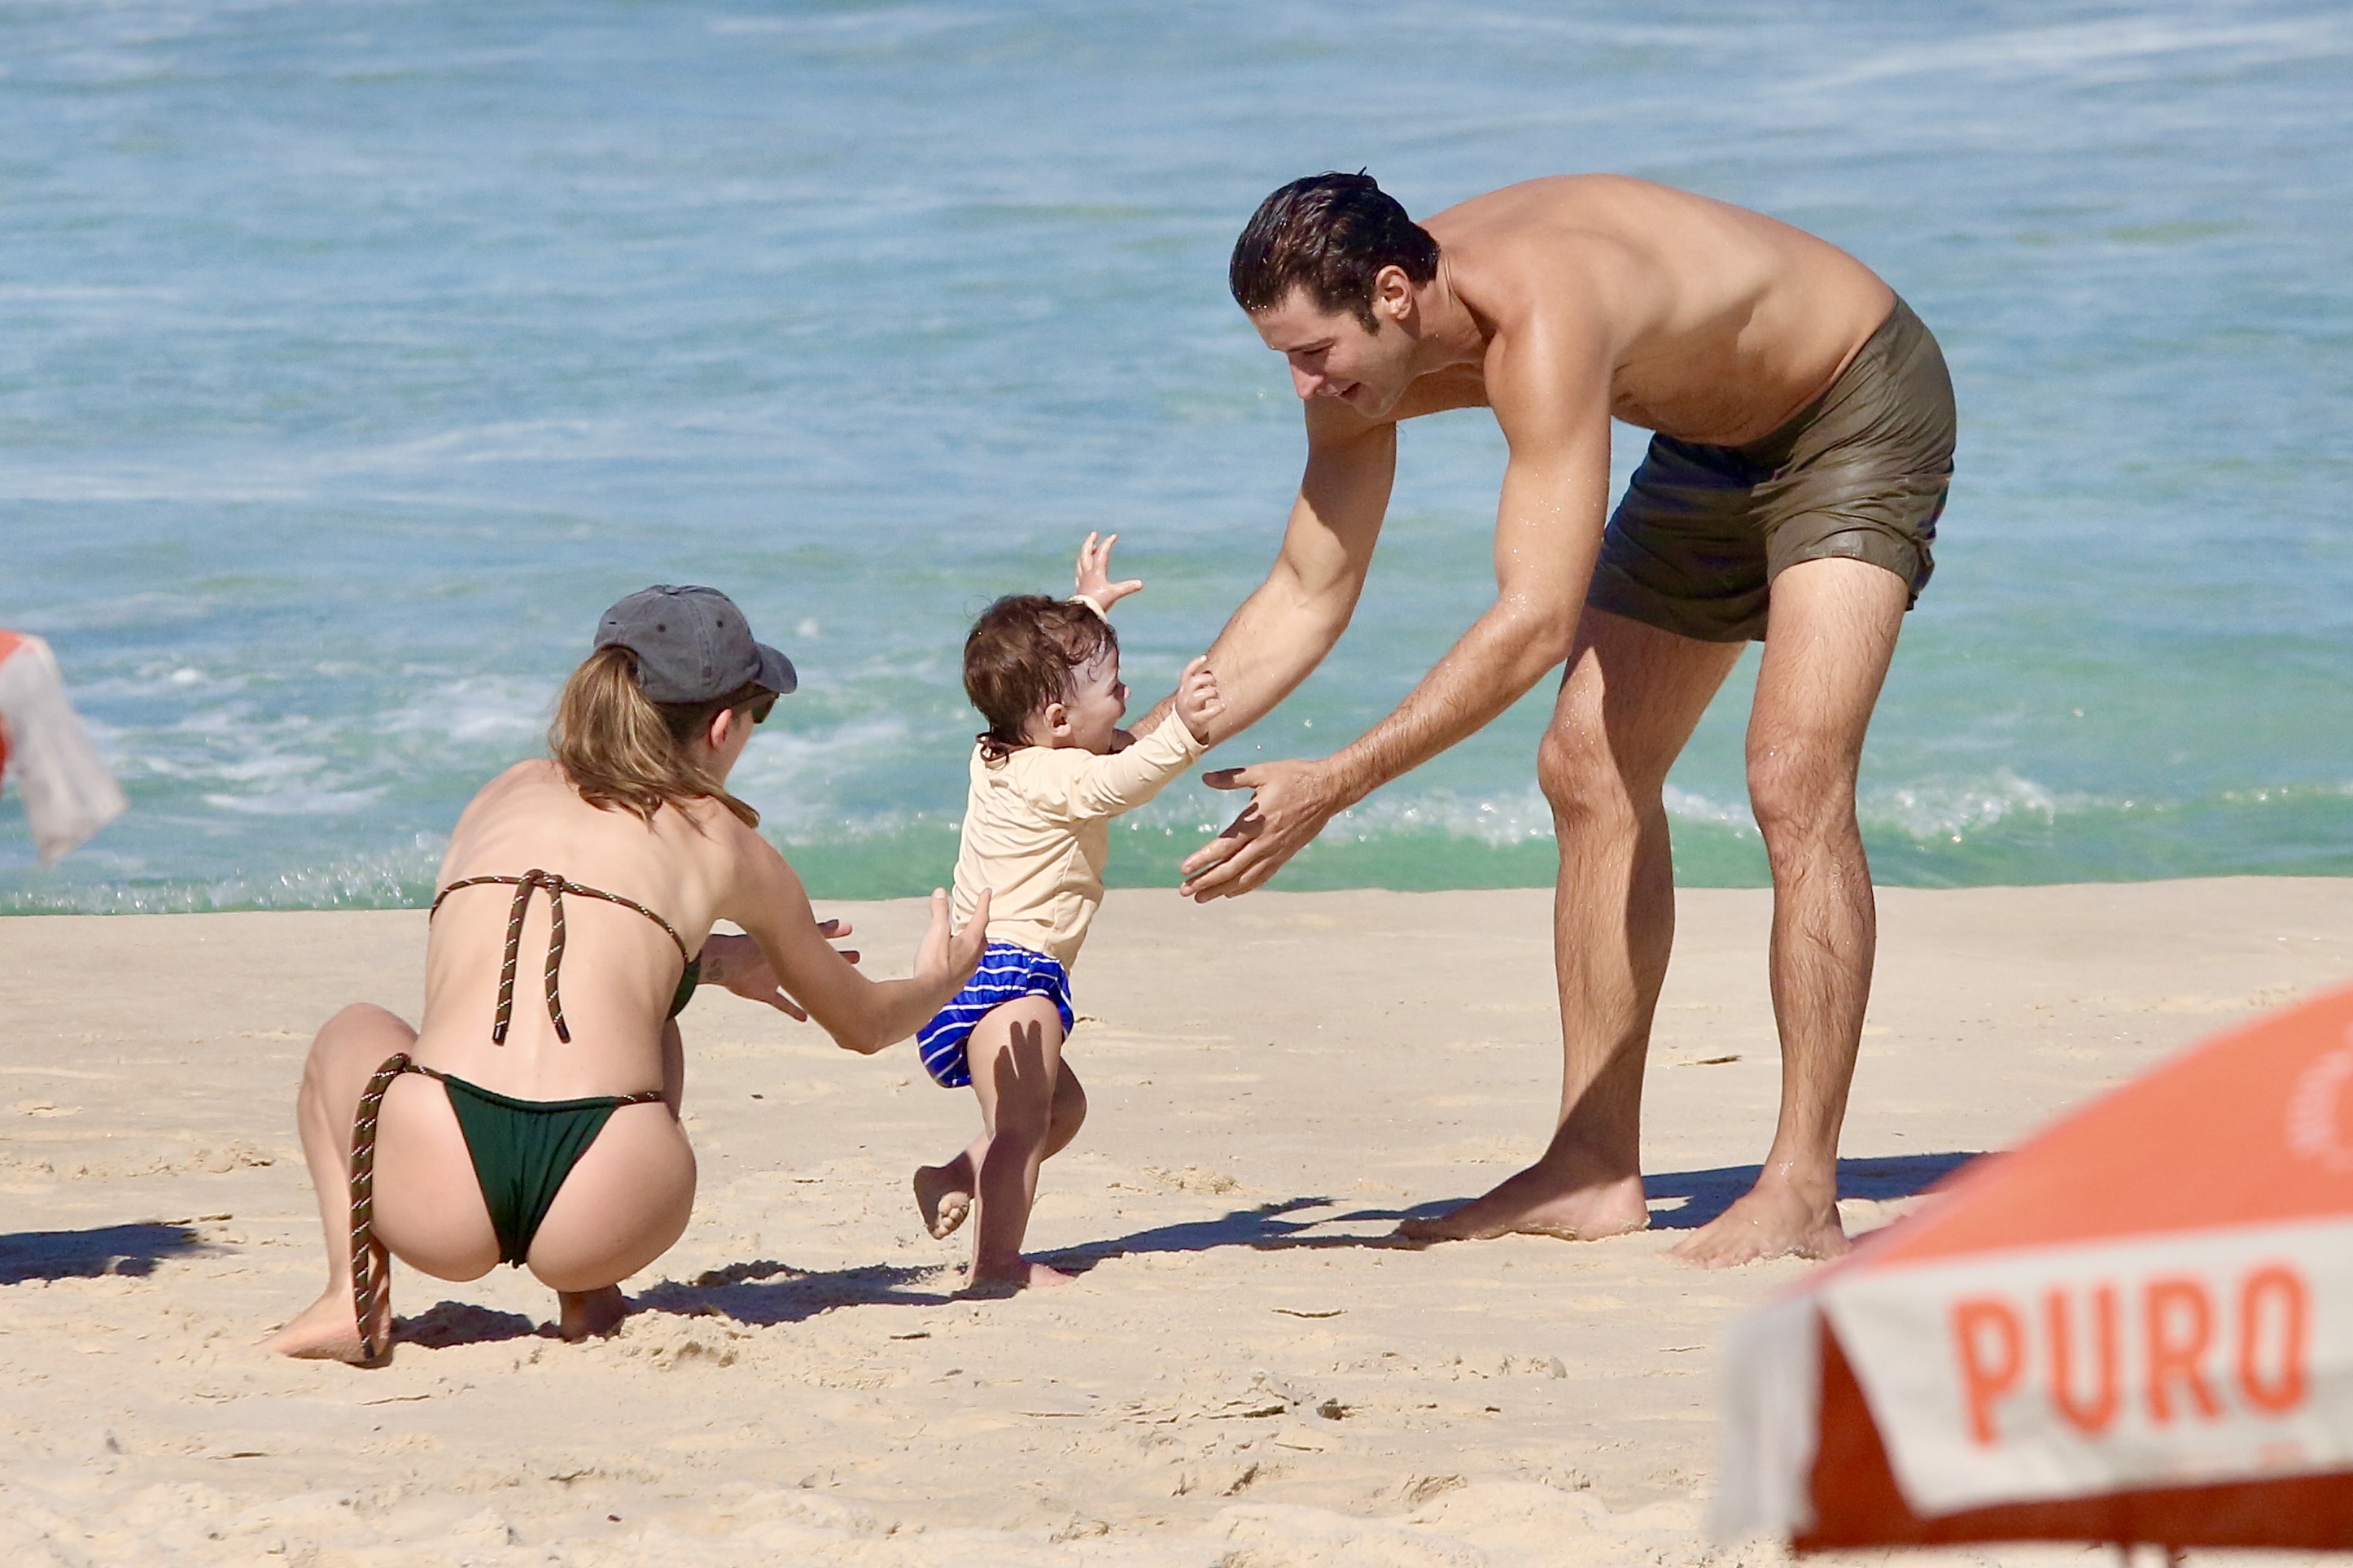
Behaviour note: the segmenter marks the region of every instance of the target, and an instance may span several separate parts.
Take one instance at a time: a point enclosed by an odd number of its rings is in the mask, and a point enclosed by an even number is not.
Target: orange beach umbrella
[[[1941,1185],[1932,1202],[1736,1325],[1728,1350],[1725,1449],[1715,1522],[1725,1534],[1782,1534],[1799,1549],[2037,1539],[2251,1547],[2353,1548],[2353,989],[2347,988],[2224,1033],[2066,1117],[2012,1152],[1975,1161]]]

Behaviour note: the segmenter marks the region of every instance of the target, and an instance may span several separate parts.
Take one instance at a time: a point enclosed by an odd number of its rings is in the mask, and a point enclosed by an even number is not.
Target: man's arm
[[[1499,339],[1487,368],[1487,393],[1512,450],[1499,503],[1495,540],[1496,600],[1388,717],[1351,745],[1325,759],[1264,763],[1208,774],[1214,786],[1253,790],[1253,802],[1224,834],[1186,861],[1183,892],[1199,900],[1243,893],[1262,884],[1340,811],[1484,726],[1568,657],[1600,542],[1608,489],[1609,357],[1599,334],[1555,334],[1511,344]]]
[[[1388,504],[1395,470],[1395,426],[1368,420],[1345,405],[1319,399],[1304,405],[1309,451],[1301,486],[1289,519],[1280,553],[1264,583],[1237,608],[1208,653],[1224,707],[1208,722],[1208,744],[1215,745],[1256,722],[1294,689],[1321,662],[1346,627],[1361,593]],[[1136,735],[1147,734],[1166,718],[1174,697],[1163,700],[1131,728]]]

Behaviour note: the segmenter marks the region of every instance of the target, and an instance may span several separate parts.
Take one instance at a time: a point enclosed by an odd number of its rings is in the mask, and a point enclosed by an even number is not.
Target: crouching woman
[[[984,947],[985,909],[952,935],[945,894],[936,893],[912,979],[871,983],[828,941],[848,928],[817,922],[800,881],[725,783],[754,729],[796,681],[784,655],[754,640],[734,604],[709,587],[653,587],[622,600],[602,617],[592,653],[567,681],[550,735],[551,757],[510,767],[471,800],[454,830],[429,921],[424,1014],[418,1028],[372,1005],[349,1005],[319,1031],[297,1097],[300,1130],[325,1231],[330,1279],[324,1294],[268,1342],[281,1353],[376,1364],[390,1354],[390,1258],[445,1280],[472,1280],[501,1262],[527,1267],[559,1295],[559,1328],[569,1339],[610,1331],[624,1310],[617,1283],[659,1258],[685,1230],[695,1193],[696,1162],[680,1121],[684,1056],[676,1017],[700,980],[817,1021],[845,1048],[870,1054],[912,1034],[972,975]],[[711,934],[720,920],[740,924],[746,937]]]

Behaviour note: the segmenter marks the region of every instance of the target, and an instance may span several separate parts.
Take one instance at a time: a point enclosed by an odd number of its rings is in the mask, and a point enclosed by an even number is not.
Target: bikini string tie
[[[565,942],[566,925],[563,897],[567,892],[608,902],[636,911],[659,926],[678,948],[683,963],[693,963],[681,936],[667,919],[637,900],[565,879],[559,874],[537,868],[520,875],[487,875],[458,879],[441,889],[431,909],[434,914],[450,893],[463,888],[486,884],[512,885],[515,889],[506,931],[492,1037],[494,1044],[504,1045],[510,1028],[524,919],[533,889],[545,889],[551,907],[551,935],[543,979],[547,1006],[558,1040],[568,1044],[572,1040],[561,1007],[558,976]]]
[[[382,1100],[392,1081],[413,1068],[410,1055],[402,1051],[386,1059],[370,1079],[359,1101],[352,1136],[350,1167],[350,1237],[353,1300],[363,1356],[372,1363],[389,1349],[376,1340],[375,1321],[378,1305],[388,1305],[390,1276],[388,1255],[380,1280],[375,1264],[380,1249],[373,1234],[373,1184],[376,1131]]]
[[[563,877],[535,868],[514,879],[515,889],[506,931],[492,1038],[494,1044],[503,1045],[510,1028],[522,931],[529,902],[534,889],[545,888],[551,909],[551,935],[543,973],[543,985],[551,1018],[559,1040],[569,1044],[569,1032],[561,1009],[558,975],[565,938],[565,922],[562,898],[566,886]]]

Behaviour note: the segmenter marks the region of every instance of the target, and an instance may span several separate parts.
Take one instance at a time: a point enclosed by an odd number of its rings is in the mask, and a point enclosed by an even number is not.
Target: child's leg
[[[913,1189],[925,1228],[934,1238],[944,1238],[955,1232],[968,1216],[989,1141],[985,1117],[983,1131],[967,1148],[941,1165],[919,1167],[913,1177]],[[1050,1158],[1073,1141],[1087,1113],[1087,1098],[1076,1075],[1065,1059],[1057,1073],[1049,1129],[1043,1157]]]
[[[415,1045],[416,1032],[396,1016],[369,1005],[343,1008],[321,1029],[307,1058],[297,1100],[298,1127],[322,1220],[329,1273],[327,1288],[321,1298],[265,1342],[269,1349],[297,1357],[358,1360],[362,1351],[354,1305],[350,1243],[350,1152],[353,1119],[369,1078],[386,1058]],[[390,1323],[388,1259],[379,1243],[373,1269],[381,1285],[375,1302],[380,1342]]]
[[[972,1277],[974,1283],[1053,1284],[1066,1278],[1047,1267],[1024,1261],[1020,1249],[1034,1199],[1038,1170],[1047,1152],[1063,1037],[1059,1013],[1050,998],[1026,995],[990,1011],[975,1029],[966,1049],[988,1134],[988,1143],[980,1163],[975,1194],[978,1213]]]

